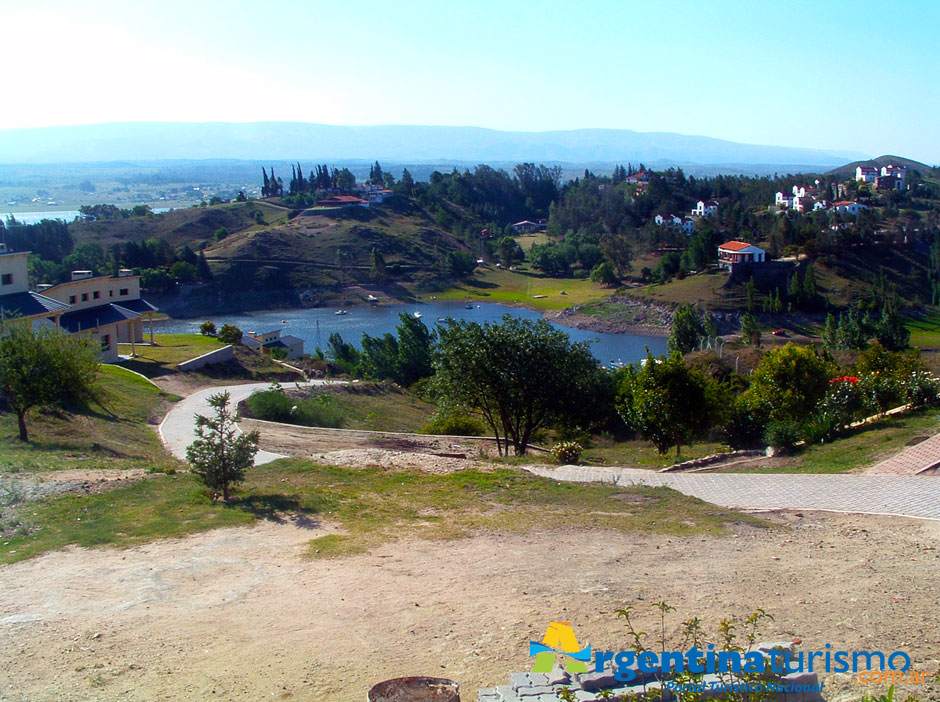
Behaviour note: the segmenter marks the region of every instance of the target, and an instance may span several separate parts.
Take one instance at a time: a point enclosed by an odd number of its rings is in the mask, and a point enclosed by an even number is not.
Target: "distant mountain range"
[[[570,164],[643,162],[650,165],[709,166],[709,171],[748,172],[788,172],[829,169],[866,156],[862,153],[746,144],[711,138],[670,133],[641,133],[628,130],[594,129],[542,132],[511,132],[472,127],[416,126],[373,126],[361,127],[281,122],[250,123],[119,123],[77,126],[0,130],[0,163],[19,164],[171,160],[180,159],[300,160],[310,163],[361,159],[409,163],[454,161],[474,163],[517,162],[527,161]]]

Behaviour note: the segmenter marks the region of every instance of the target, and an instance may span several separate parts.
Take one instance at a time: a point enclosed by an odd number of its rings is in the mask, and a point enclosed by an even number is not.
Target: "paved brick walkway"
[[[940,520],[940,477],[930,476],[892,475],[756,474],[670,474],[637,469],[570,466],[555,468],[530,468],[532,473],[559,480],[574,482],[604,482],[624,486],[634,485],[667,486],[685,494],[719,505],[733,508],[811,510],[893,515]]]
[[[940,465],[940,433],[914,445],[877,464],[867,471],[867,474],[903,475],[914,475]]]

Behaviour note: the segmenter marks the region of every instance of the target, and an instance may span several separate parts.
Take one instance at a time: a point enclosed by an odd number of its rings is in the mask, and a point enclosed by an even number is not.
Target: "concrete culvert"
[[[458,683],[447,679],[419,676],[412,676],[387,680],[379,683],[372,687],[368,694],[368,702],[460,702]]]

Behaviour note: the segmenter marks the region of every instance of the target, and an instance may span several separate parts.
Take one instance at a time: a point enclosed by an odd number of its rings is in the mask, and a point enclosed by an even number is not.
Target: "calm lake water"
[[[65,222],[70,222],[80,216],[79,210],[52,210],[20,212],[5,212],[0,208],[0,214],[5,222],[10,213],[16,219],[18,223],[30,225],[35,224],[45,219],[52,220],[61,220]],[[153,210],[156,215],[168,211],[172,208],[157,208]],[[131,207],[131,204],[125,207]]]
[[[329,335],[336,331],[347,341],[359,346],[363,333],[376,336],[395,332],[401,312],[412,314],[417,311],[421,313],[423,322],[431,329],[441,320],[448,318],[481,322],[499,321],[505,314],[524,319],[537,319],[541,317],[540,312],[491,303],[476,304],[468,310],[463,302],[431,302],[412,305],[383,305],[372,307],[350,307],[347,315],[335,315],[336,309],[313,309],[270,311],[216,316],[211,318],[218,328],[223,324],[233,324],[245,331],[263,332],[283,328],[285,334],[297,336],[305,341],[305,350],[311,352],[318,346],[325,349]],[[647,346],[653,354],[666,353],[666,338],[626,334],[612,334],[580,330],[553,324],[557,328],[567,332],[573,341],[589,341],[594,356],[604,364],[619,361],[626,363],[634,362],[645,357]],[[204,319],[190,320],[169,320],[157,323],[154,330],[165,333],[195,333]]]

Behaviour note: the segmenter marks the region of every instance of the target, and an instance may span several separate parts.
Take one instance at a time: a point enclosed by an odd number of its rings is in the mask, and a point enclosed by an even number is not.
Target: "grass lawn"
[[[249,471],[247,482],[228,506],[211,503],[191,475],[159,476],[106,494],[52,499],[37,506],[23,525],[29,532],[4,540],[0,561],[18,560],[69,544],[92,546],[106,544],[125,545],[217,527],[251,523],[255,519],[291,512],[339,524],[345,533],[323,536],[310,542],[310,557],[340,556],[368,551],[386,542],[399,539],[452,539],[483,532],[521,533],[537,529],[582,528],[681,535],[725,533],[731,523],[766,524],[762,520],[726,510],[665,488],[624,488],[591,484],[559,483],[509,469],[458,472],[445,475],[408,471],[389,471],[378,468],[353,469],[321,466],[302,460],[284,459]]]
[[[699,442],[682,446],[681,454],[677,459],[674,446],[666,456],[660,456],[655,448],[650,442],[638,440],[613,443],[605,446],[602,442],[585,450],[582,455],[582,462],[597,465],[608,465],[657,469],[720,452],[729,451],[727,445],[709,442]]]
[[[407,392],[370,384],[357,384],[348,388],[331,388],[327,391],[337,398],[337,406],[343,417],[343,429],[417,433],[427,424],[437,407]]]
[[[550,278],[526,271],[511,271],[488,267],[477,270],[472,281],[462,283],[457,287],[436,295],[440,300],[466,300],[522,304],[540,310],[560,309],[607,298],[613,292],[609,288],[597,285],[588,279],[564,278]],[[546,296],[536,299],[537,294]]]
[[[102,393],[100,403],[92,403],[89,408],[72,412],[31,413],[27,419],[31,440],[25,444],[19,441],[15,414],[0,414],[0,465],[4,472],[39,471],[70,469],[111,469],[154,468],[160,470],[178,467],[179,463],[165,452],[153,425],[164,412],[165,407],[179,398],[163,392],[147,381],[118,367],[102,365],[100,375]]]
[[[126,366],[142,372],[135,365],[144,364],[150,367],[157,366],[164,368],[174,368],[179,363],[196,357],[222,347],[226,345],[215,338],[196,334],[154,334],[154,346],[135,344],[137,355],[133,361],[125,362]],[[119,344],[119,352],[123,355],[129,355],[131,351],[131,344]],[[142,373],[150,378],[151,373]]]
[[[911,316],[907,319],[906,326],[911,333],[910,342],[911,346],[927,350],[936,351],[940,350],[940,309],[934,307],[925,313]]]
[[[149,378],[154,378],[177,371],[178,364],[224,346],[218,339],[198,334],[154,334],[155,346],[136,344],[137,356],[121,363],[122,366],[139,373]],[[294,376],[293,372],[276,363],[268,356],[256,353],[243,346],[235,346],[235,364],[224,364],[217,366],[208,366],[190,373],[209,378],[260,378]],[[130,354],[131,350],[130,344],[119,344],[120,354]]]
[[[929,436],[937,433],[940,428],[940,408],[930,408],[899,416],[886,418],[868,427],[861,428],[831,443],[808,446],[781,465],[763,469],[744,466],[729,469],[729,472],[821,473],[836,473],[864,469],[902,450],[911,439],[918,436]]]

